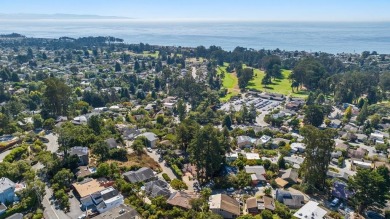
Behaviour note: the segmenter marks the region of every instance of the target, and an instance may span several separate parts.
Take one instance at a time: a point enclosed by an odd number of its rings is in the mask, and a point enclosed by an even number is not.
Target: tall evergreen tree
[[[304,142],[306,146],[305,153],[305,160],[302,167],[303,177],[303,185],[307,192],[313,192],[317,190],[321,191],[325,189],[325,183],[326,175],[331,158],[331,153],[334,148],[334,141],[333,139],[336,133],[334,129],[329,129],[321,130],[313,126],[304,126],[300,131],[300,132],[304,138],[303,144]]]

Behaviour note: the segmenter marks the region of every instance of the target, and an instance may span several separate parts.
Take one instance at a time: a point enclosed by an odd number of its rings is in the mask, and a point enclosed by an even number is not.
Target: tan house
[[[224,218],[229,219],[237,218],[241,214],[239,202],[233,198],[227,195],[223,194],[215,194],[217,195],[212,195],[209,200],[209,207],[212,212],[220,215]]]
[[[192,208],[191,203],[190,203],[192,199],[195,199],[199,197],[194,193],[186,192],[182,191],[178,191],[173,193],[172,193],[168,199],[167,198],[167,203],[173,206],[176,206],[185,209],[190,209]]]
[[[266,210],[274,211],[275,209],[275,203],[273,198],[268,196],[264,196],[260,199],[258,199],[254,197],[250,198],[248,198],[246,202],[247,206],[247,210],[249,214],[255,215],[259,213],[263,210],[268,209]]]

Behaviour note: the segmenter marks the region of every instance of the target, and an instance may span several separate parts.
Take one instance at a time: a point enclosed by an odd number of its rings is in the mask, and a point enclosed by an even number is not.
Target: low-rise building
[[[87,147],[75,146],[77,147],[73,147],[70,149],[70,153],[69,153],[71,156],[76,155],[79,159],[78,165],[88,165],[89,163],[89,151],[88,147]]]
[[[238,136],[237,139],[237,145],[239,148],[243,148],[244,147],[248,148],[252,146],[252,139],[248,136]]]
[[[15,190],[16,184],[12,181],[9,179],[5,177],[1,177],[3,178],[0,178],[0,202],[2,203],[13,202],[15,198]]]
[[[275,199],[281,203],[282,203],[289,207],[290,208],[299,208],[304,205],[304,196],[300,194],[295,194],[285,190],[277,189],[276,191],[276,195]]]
[[[185,209],[191,209],[192,207],[190,201],[191,203],[191,200],[198,198],[198,197],[199,196],[194,193],[186,192],[182,191],[178,191],[171,194],[167,201],[167,203],[173,206],[179,207]]]
[[[95,219],[140,219],[142,218],[136,210],[129,206],[124,204],[120,204],[119,206],[112,208],[103,213],[96,216]]]
[[[245,166],[244,168],[245,172],[251,175],[252,183],[253,186],[255,186],[259,183],[261,182],[265,182],[266,180],[265,176],[266,172],[263,166]]]
[[[316,219],[323,219],[324,217],[327,213],[327,211],[318,206],[320,204],[318,203],[313,201],[309,201],[309,202],[299,209],[293,216],[302,219],[309,219],[307,218]]]
[[[231,197],[225,194],[215,194],[217,195],[212,195],[209,200],[209,207],[212,212],[220,215],[224,218],[228,219],[232,219],[236,218],[241,215],[240,205],[238,201]]]
[[[157,143],[158,139],[157,135],[151,132],[146,132],[142,134],[139,136],[144,136],[146,138],[147,142],[146,142],[148,147],[155,148]]]
[[[143,182],[149,181],[155,178],[155,174],[151,168],[146,167],[142,167],[136,171],[130,171],[122,174],[127,181],[132,183]]]
[[[117,190],[112,187],[109,187],[105,189],[95,193],[91,194],[91,197],[93,202],[96,207],[96,209],[99,213],[103,213],[124,203],[124,199],[122,195],[120,194],[118,190]]]

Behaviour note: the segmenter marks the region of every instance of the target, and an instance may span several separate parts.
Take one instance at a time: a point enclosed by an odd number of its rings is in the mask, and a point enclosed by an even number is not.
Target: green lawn
[[[158,58],[159,52],[160,51],[156,51],[153,53],[148,52],[150,51],[143,51],[143,54],[141,55],[146,56],[150,56],[156,58]]]
[[[271,84],[266,87],[264,87],[261,83],[265,73],[262,71],[258,69],[254,69],[254,77],[249,83],[247,87],[249,89],[254,89],[256,90],[282,94],[286,95],[290,95],[290,94],[294,97],[305,97],[309,94],[305,91],[301,91],[293,93],[292,94],[291,84],[290,80],[288,78],[291,73],[291,70],[282,70],[283,79],[278,79],[272,80],[272,84]]]
[[[223,67],[218,67],[217,70],[217,74],[222,74],[224,75],[223,82],[223,87],[229,90],[226,96],[222,98],[219,99],[224,102],[229,100],[232,96],[238,95],[240,92],[238,86],[238,79],[235,73],[228,73],[226,70],[226,69],[228,65],[226,62]]]

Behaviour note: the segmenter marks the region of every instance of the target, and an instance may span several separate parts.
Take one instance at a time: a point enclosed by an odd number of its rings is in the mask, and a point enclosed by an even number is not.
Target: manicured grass
[[[265,72],[258,69],[254,69],[254,77],[249,83],[247,87],[248,89],[252,89],[274,93],[277,93],[285,95],[290,95],[294,97],[306,97],[309,93],[305,91],[292,92],[290,80],[288,78],[291,73],[291,70],[282,70],[282,72],[283,78],[279,79],[272,80],[272,84],[271,84],[266,87],[264,87],[261,83],[262,79],[264,78]]]
[[[156,51],[153,53],[148,52],[150,51],[143,51],[143,56],[150,56],[156,58],[158,58],[159,52],[160,51]]]
[[[217,74],[222,74],[224,75],[223,82],[223,87],[229,90],[226,96],[222,98],[219,99],[224,102],[228,101],[231,97],[239,94],[240,92],[239,88],[238,87],[238,79],[235,73],[228,73],[226,70],[228,63],[224,63],[224,65],[223,67],[221,66],[217,68]]]

